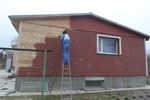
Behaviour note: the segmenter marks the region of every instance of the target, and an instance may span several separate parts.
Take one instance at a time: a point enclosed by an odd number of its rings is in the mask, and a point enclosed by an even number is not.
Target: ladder
[[[64,94],[61,94],[61,100],[72,100],[72,88],[71,75],[70,65],[70,61],[69,59],[69,64],[64,64],[62,61],[62,78],[61,87],[64,92]]]

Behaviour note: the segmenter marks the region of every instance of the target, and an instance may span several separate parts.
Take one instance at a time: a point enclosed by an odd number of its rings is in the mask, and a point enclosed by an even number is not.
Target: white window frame
[[[148,76],[148,69],[149,71],[148,66],[147,57],[147,53],[146,42],[146,38],[144,38],[144,42],[145,50],[145,63],[146,67],[145,65],[146,69],[146,76]]]
[[[112,36],[112,35],[103,35],[103,34],[97,34],[97,52],[99,54],[121,55],[122,54],[122,50],[121,50],[121,37],[118,36]],[[119,40],[119,45],[117,44],[117,42],[116,42],[116,53],[107,53],[107,52],[102,52],[103,50],[99,51],[99,37],[102,37],[102,38],[110,38],[110,39],[116,39]],[[101,46],[101,49],[103,49],[103,46]],[[118,52],[118,48],[119,48],[119,52]],[[103,43],[101,43],[103,45]],[[102,42],[102,41],[101,41]],[[118,47],[119,46],[119,47]]]

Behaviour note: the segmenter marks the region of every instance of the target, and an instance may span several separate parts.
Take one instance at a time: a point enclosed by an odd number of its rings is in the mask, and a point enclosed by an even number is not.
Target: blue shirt
[[[62,42],[62,46],[69,46],[70,44],[70,38],[68,34],[64,34],[62,35],[61,35],[60,39]]]

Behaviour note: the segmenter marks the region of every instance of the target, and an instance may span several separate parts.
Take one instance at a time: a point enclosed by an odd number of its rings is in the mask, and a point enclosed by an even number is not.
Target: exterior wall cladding
[[[103,87],[113,88],[128,87],[135,87],[144,86],[146,85],[145,78],[146,73],[145,54],[144,39],[145,37],[133,32],[118,26],[109,23],[91,16],[73,16],[75,17],[70,17],[70,28],[74,28],[77,30],[68,30],[71,39],[70,44],[70,61],[72,77],[73,89],[79,89],[86,88],[85,84],[86,78],[87,77],[104,77],[105,79],[104,80]],[[52,83],[53,77],[56,76],[56,68],[60,52],[61,52],[61,41],[57,38],[45,38],[45,43],[37,43],[33,46],[37,49],[50,49],[54,51],[50,53],[49,52],[47,56],[47,60],[46,75],[47,75],[46,80],[49,84],[50,86]],[[37,52],[37,56],[36,57],[33,61],[33,65],[29,67],[21,67],[20,65],[18,72],[16,80],[16,90],[20,90],[22,81],[23,82],[41,82],[43,70],[43,53],[41,53]],[[98,54],[97,51],[97,34],[112,35],[121,37],[121,44],[122,54],[120,55],[114,55]],[[60,88],[61,79],[59,77],[54,87],[56,89]],[[90,31],[85,31],[87,30],[92,30]]]
[[[126,29],[117,26],[109,23],[105,21],[95,18],[91,16],[73,16],[75,17],[70,17],[70,26],[71,28],[82,29],[80,30],[68,30],[69,34],[71,38],[70,49],[70,57],[72,73],[72,76],[144,76],[146,75],[145,60],[145,52],[144,41],[144,37]],[[121,37],[122,53],[121,55],[111,55],[97,54],[96,49],[97,51],[97,34],[105,34],[109,35],[120,36]],[[59,52],[61,51],[61,43],[59,39],[57,38],[46,38],[45,40],[45,44],[35,44],[36,49],[52,49],[53,51],[52,53],[48,53],[47,60],[47,66],[46,75],[49,76],[54,76],[56,71],[56,67],[59,56]],[[43,64],[43,53],[37,53],[37,57],[35,58],[33,62],[33,66],[29,67],[20,67],[19,69],[18,76],[42,76]],[[93,30],[91,31],[84,31],[86,30]]]

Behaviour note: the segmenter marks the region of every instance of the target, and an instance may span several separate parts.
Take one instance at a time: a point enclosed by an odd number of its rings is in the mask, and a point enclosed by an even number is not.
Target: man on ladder
[[[62,45],[62,52],[63,56],[62,71],[62,83],[61,81],[62,85],[61,83],[62,90],[66,91],[64,90],[71,91],[68,93],[62,94],[61,96],[61,100],[72,100],[72,91],[71,93],[72,89],[71,74],[70,66],[69,53],[70,43],[70,39],[69,34],[68,36],[66,29],[61,36],[59,36],[60,41],[61,39]]]
[[[70,43],[70,39],[69,35],[68,35],[66,30],[64,30],[62,35],[60,36],[59,37],[59,38],[62,42],[62,48],[63,60],[64,64],[68,64],[69,62],[69,53]]]

